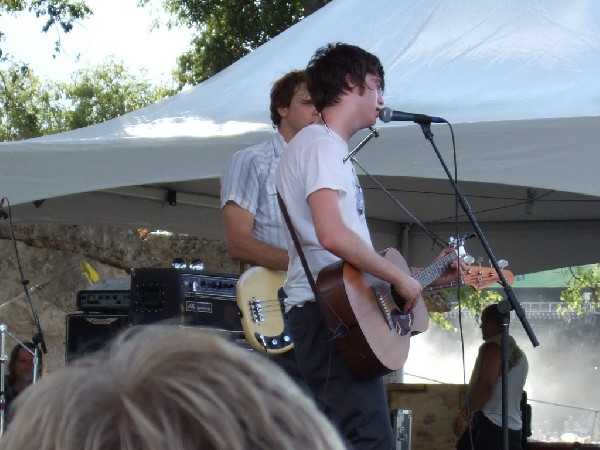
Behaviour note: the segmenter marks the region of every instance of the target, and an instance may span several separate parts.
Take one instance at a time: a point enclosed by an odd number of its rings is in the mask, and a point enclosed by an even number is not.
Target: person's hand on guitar
[[[466,269],[466,265],[462,259],[458,258],[456,261],[452,262],[444,274],[442,275],[431,284],[431,286],[448,285],[457,280],[457,278],[462,271]],[[444,248],[440,253],[436,259],[437,260],[441,258],[450,253],[455,253],[455,250],[452,248]]]
[[[413,310],[417,303],[421,298],[422,287],[416,279],[402,272],[398,280],[393,283],[393,286],[397,294],[401,297],[404,302],[403,313],[408,315]]]

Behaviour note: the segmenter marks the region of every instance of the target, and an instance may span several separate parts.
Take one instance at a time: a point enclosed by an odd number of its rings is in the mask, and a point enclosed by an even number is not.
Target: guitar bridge
[[[252,322],[257,323],[261,323],[265,321],[265,317],[261,300],[251,299],[248,303]]]
[[[404,336],[411,332],[414,316],[413,311],[407,314],[403,314],[402,311],[405,305],[405,301],[400,296],[392,286],[391,290],[393,307],[391,311],[391,320],[393,321],[395,330],[399,335]]]
[[[384,318],[386,321],[390,330],[396,329],[394,321],[392,317],[392,312],[389,308],[386,300],[386,296],[382,295],[380,291],[375,289],[372,285],[372,289],[374,293],[376,301]]]

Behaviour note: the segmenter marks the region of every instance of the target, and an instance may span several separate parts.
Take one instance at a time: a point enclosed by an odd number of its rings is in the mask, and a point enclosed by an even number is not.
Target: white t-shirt
[[[343,159],[348,151],[347,143],[336,133],[323,125],[309,125],[300,131],[289,143],[282,156],[276,174],[276,185],[285,203],[315,281],[320,270],[327,265],[339,261],[338,257],[323,248],[318,241],[307,200],[310,194],[320,189],[326,188],[338,191],[340,195],[340,208],[344,224],[362,237],[367,244],[372,247],[371,239],[366,222],[363,193],[350,159],[344,164]],[[290,258],[287,276],[284,288],[288,297],[285,301],[286,311],[295,306],[301,306],[307,301],[315,299],[289,231],[286,226],[286,236]]]

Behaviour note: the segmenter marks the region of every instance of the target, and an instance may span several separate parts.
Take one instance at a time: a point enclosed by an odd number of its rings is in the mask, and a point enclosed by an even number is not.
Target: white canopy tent
[[[600,129],[600,3],[586,0],[524,2],[517,0],[412,1],[408,0],[336,0],[205,82],[158,103],[104,123],[43,138],[0,144],[0,195],[10,199],[14,223],[98,223],[146,226],[214,238],[223,238],[218,196],[220,175],[228,158],[236,151],[265,139],[272,133],[268,110],[268,95],[272,82],[289,70],[304,67],[316,48],[339,41],[358,45],[380,56],[386,70],[386,107],[444,117],[453,125],[456,141],[456,165],[461,186],[497,257],[507,259],[515,274],[600,260],[600,179],[598,172]],[[435,154],[417,125],[398,123],[378,124],[381,137],[371,140],[357,155],[358,162],[396,195],[432,231],[445,239],[455,231],[453,191]],[[370,179],[364,178],[367,212],[378,245],[400,245],[412,264],[423,264],[437,254],[429,239],[402,210],[389,201]],[[446,125],[433,125],[434,138],[448,165],[454,170],[451,136]],[[458,218],[460,234],[472,231],[463,214]],[[475,256],[485,256],[477,243],[471,241],[466,248]],[[167,192],[175,193],[176,205],[169,205]],[[353,146],[367,133],[356,135]]]

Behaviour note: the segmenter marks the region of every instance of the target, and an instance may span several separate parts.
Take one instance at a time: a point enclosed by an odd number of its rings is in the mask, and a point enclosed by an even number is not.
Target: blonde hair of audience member
[[[10,426],[0,442],[0,449],[41,450],[143,449],[152,450],[213,449],[217,450],[256,449],[341,450],[345,448],[337,432],[312,402],[282,370],[262,356],[243,349],[207,330],[150,325],[133,327],[122,335],[109,351],[81,359],[45,377],[22,394],[15,404],[16,411]]]

